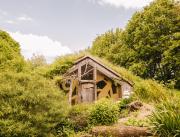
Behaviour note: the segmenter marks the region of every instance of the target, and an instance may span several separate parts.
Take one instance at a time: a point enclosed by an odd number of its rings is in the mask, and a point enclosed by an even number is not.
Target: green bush
[[[148,127],[149,126],[148,123],[148,119],[146,119],[146,118],[141,120],[134,118],[129,118],[127,122],[125,122],[125,125],[130,126],[144,127]]]
[[[127,106],[132,100],[132,98],[123,98],[125,99],[120,99],[120,101],[118,103],[119,111],[120,111],[127,108]]]
[[[156,110],[149,119],[152,125],[152,131],[153,131],[155,135],[157,135],[161,137],[168,137],[172,136],[179,137],[180,135],[180,105],[179,100],[174,101],[172,102],[165,102],[162,104],[158,106],[157,106]]]
[[[65,118],[63,120],[62,118],[60,122],[59,120],[59,123],[54,127],[56,128],[54,128],[56,132],[56,136],[61,137],[68,137],[73,134],[74,134],[74,127],[72,123],[69,119]]]
[[[25,66],[25,62],[21,54],[20,53],[20,48],[19,44],[10,37],[8,33],[5,32],[0,30],[0,71],[6,71],[11,70],[11,71],[13,70],[17,72],[21,72]]]
[[[91,106],[87,104],[81,104],[73,106],[72,107],[69,112],[68,117],[71,122],[72,123],[74,127],[74,131],[78,132],[79,131],[87,130],[88,128],[88,121],[89,113],[89,109]]]
[[[52,130],[59,122],[59,121],[67,115],[66,110],[68,105],[66,103],[65,97],[62,92],[57,89],[52,82],[46,79],[41,76],[24,73],[15,73],[10,71],[7,73],[0,73],[0,136],[12,137],[23,136],[23,137],[28,136],[50,136],[50,134],[57,134]]]
[[[102,100],[97,101],[94,105],[90,111],[89,122],[92,125],[110,125],[116,122],[117,122],[119,113],[118,105],[111,100],[106,99],[102,99]]]

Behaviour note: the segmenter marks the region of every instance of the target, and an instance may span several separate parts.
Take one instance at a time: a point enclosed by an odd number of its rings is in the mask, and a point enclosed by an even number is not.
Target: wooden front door
[[[94,85],[95,84],[89,83],[83,83],[82,86],[81,94],[81,98],[82,102],[88,102],[86,103],[90,102],[93,102],[95,98]]]

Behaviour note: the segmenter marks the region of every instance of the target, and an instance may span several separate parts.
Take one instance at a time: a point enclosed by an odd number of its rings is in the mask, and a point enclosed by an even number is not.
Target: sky
[[[75,52],[86,48],[91,46],[94,39],[99,35],[111,29],[120,28],[124,28],[134,13],[150,3],[153,0],[0,0],[0,29],[6,31],[19,43],[21,47],[21,51],[23,55],[26,59],[32,57],[33,53],[45,56],[46,60],[50,63],[58,56],[59,56]]]

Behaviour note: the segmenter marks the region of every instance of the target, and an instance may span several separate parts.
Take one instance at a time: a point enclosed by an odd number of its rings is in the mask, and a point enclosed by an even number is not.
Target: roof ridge
[[[84,55],[84,56],[80,58],[76,61],[75,60],[75,64],[76,64],[81,61],[87,58],[90,58],[91,59],[106,69],[110,71],[116,75],[117,76],[128,82],[129,84],[133,85],[133,82],[125,78],[117,72],[108,66],[107,66],[103,63],[104,62],[100,60],[102,59],[99,59],[90,55]]]

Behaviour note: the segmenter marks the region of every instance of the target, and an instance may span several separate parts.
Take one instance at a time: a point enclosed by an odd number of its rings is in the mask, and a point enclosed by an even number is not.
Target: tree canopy
[[[166,84],[169,83],[174,83],[175,88],[180,88],[180,71],[179,73],[180,67],[180,5],[177,1],[169,0],[156,0],[142,10],[137,12],[134,14],[124,30],[117,29],[113,32],[114,31],[109,31],[99,36],[94,40],[91,52],[101,57],[105,57],[114,63],[125,67],[132,71],[136,74],[144,78],[153,78],[157,80],[161,81]]]

